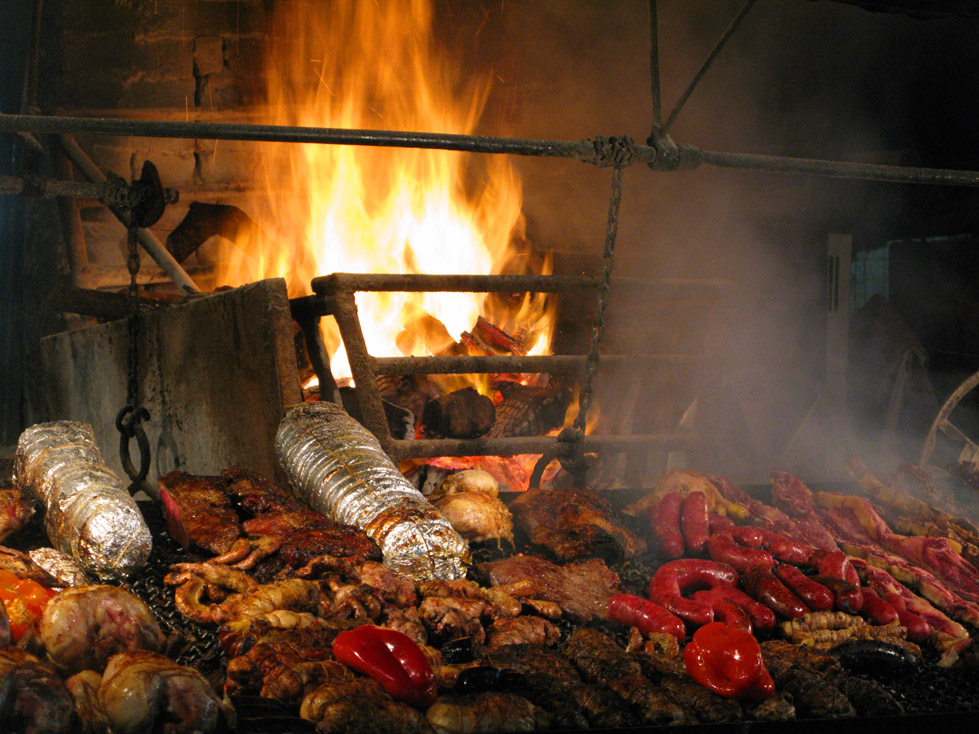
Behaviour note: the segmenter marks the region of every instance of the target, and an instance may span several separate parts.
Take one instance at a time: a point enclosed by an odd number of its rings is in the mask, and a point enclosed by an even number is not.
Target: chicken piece
[[[496,619],[486,630],[487,636],[487,647],[492,649],[515,644],[528,644],[549,645],[560,639],[561,635],[560,630],[551,622],[541,617],[526,615],[516,617]]]
[[[0,542],[26,525],[34,513],[34,504],[19,488],[9,487],[0,487]]]
[[[1,647],[0,652],[0,731],[28,734],[63,734],[70,731],[74,706],[72,696],[52,665],[21,649],[14,647]]]
[[[68,678],[65,683],[74,700],[74,706],[80,728],[80,734],[105,734],[108,730],[108,720],[98,698],[98,691],[101,685],[102,676],[95,671],[87,670],[78,673]]]
[[[525,698],[512,693],[498,692],[486,692],[463,696],[441,696],[427,709],[425,716],[437,734],[454,734],[458,732],[529,732],[545,730],[550,727],[551,717],[542,709]]]
[[[511,512],[498,497],[476,491],[470,491],[448,495],[432,503],[467,542],[481,543],[491,540],[503,540],[513,544],[513,520]]]
[[[137,650],[158,651],[162,649],[165,638],[152,611],[140,598],[125,589],[106,585],[92,585],[67,589],[54,597],[47,603],[41,618],[39,628],[40,638],[51,660],[72,674],[88,669],[101,671],[112,656],[118,653]]]
[[[395,700],[372,678],[358,677],[344,680],[329,680],[305,696],[300,707],[300,717],[314,723],[318,734],[433,734],[433,730],[421,712],[406,704]]]
[[[142,734],[164,727],[167,734],[210,734],[225,725],[234,726],[234,711],[229,702],[220,699],[206,679],[194,668],[177,664],[160,654],[143,650],[117,654],[108,660],[98,694],[99,702],[106,716],[113,734]]]
[[[594,493],[582,490],[553,490],[529,489],[509,504],[516,525],[524,530],[532,543],[547,548],[559,561],[569,561],[579,558],[598,557],[610,562],[617,562],[643,552],[647,547],[646,541],[630,531],[615,518],[607,501]]]

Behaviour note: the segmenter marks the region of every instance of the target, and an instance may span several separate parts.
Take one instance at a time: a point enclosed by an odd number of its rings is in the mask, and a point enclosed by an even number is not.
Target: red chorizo
[[[796,564],[805,564],[812,554],[813,548],[797,541],[787,535],[763,528],[758,528],[762,538],[762,547],[769,552],[777,559],[782,562]]]
[[[682,620],[660,605],[635,595],[625,593],[615,595],[610,598],[607,617],[611,621],[635,627],[646,637],[656,634],[669,634],[682,641],[685,636],[685,626]]]
[[[714,513],[709,513],[709,527],[710,533],[721,531],[728,530],[736,526],[733,520],[727,516]]]
[[[828,611],[833,609],[836,603],[836,598],[834,593],[831,589],[807,576],[795,566],[781,563],[774,571],[777,577],[784,583],[813,611]]]
[[[860,586],[840,578],[818,574],[813,576],[813,580],[831,589],[835,597],[835,606],[838,610],[851,614],[856,614],[860,611],[863,601],[863,596]]]
[[[709,537],[709,509],[707,496],[703,492],[696,491],[688,494],[683,500],[681,508],[681,529],[686,551],[698,553],[704,550]]]
[[[753,632],[752,622],[748,614],[739,606],[719,595],[715,594],[715,590],[700,590],[692,594],[691,598],[696,601],[702,601],[710,605],[714,613],[714,620],[722,622],[732,627],[743,630],[749,633]]]
[[[754,630],[760,632],[768,632],[774,629],[776,624],[776,617],[772,610],[751,597],[740,589],[732,587],[716,587],[710,590],[712,595],[730,602],[738,606],[747,613],[752,623]]]
[[[708,542],[708,552],[712,560],[730,565],[740,572],[745,573],[754,569],[770,570],[774,564],[774,560],[770,553],[759,548],[747,547],[738,544],[732,531],[716,532],[710,538]],[[737,533],[742,537],[746,537],[747,533]],[[747,528],[735,528],[734,530],[743,531]]]
[[[743,583],[748,593],[757,600],[774,611],[778,616],[789,619],[796,619],[810,612],[809,608],[769,570],[756,569],[743,575]]]
[[[845,580],[852,584],[860,585],[859,574],[847,558],[846,554],[841,551],[817,551],[811,555],[808,564],[816,568],[818,574]]]
[[[651,528],[658,548],[665,557],[672,559],[680,558],[684,552],[684,541],[681,530],[681,507],[683,499],[679,492],[670,492],[665,495],[653,509],[650,516]]]
[[[695,625],[702,625],[713,621],[713,611],[709,605],[682,597],[683,594],[700,589],[722,586],[735,587],[738,582],[738,572],[729,565],[708,560],[694,559],[678,559],[663,564],[655,573],[650,583],[649,598],[653,601],[662,605],[675,614]]]
[[[899,616],[897,610],[890,604],[884,600],[872,589],[868,587],[861,587],[862,597],[862,602],[861,612],[872,624],[879,625],[884,625],[899,621]]]

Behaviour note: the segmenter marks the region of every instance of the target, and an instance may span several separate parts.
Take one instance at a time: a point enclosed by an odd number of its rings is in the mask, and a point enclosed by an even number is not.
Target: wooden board
[[[139,345],[139,403],[150,411],[150,419],[144,426],[151,446],[150,484],[155,487],[157,476],[177,468],[198,474],[212,474],[234,465],[282,479],[274,454],[274,436],[286,409],[302,401],[297,369],[293,326],[284,279],[270,279],[203,297],[147,315],[141,323]],[[119,457],[120,435],[115,426],[115,417],[126,401],[127,369],[127,331],[125,319],[43,338],[40,349],[43,384],[47,386],[43,420],[72,419],[90,423],[106,463],[128,482]],[[134,464],[138,464],[139,456],[135,440],[129,442]]]

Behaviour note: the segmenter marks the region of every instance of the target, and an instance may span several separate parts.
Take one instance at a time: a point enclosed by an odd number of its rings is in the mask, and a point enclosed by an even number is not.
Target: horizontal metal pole
[[[104,195],[106,187],[101,184],[56,180],[37,177],[20,178],[0,174],[0,195],[31,195],[46,198],[66,197],[87,198],[98,200]]]
[[[587,355],[474,356],[433,356],[373,357],[374,370],[376,375],[456,374],[499,374],[532,373],[568,374],[584,370]],[[646,355],[602,355],[599,362],[602,367],[618,367],[624,364],[635,365],[647,365],[651,368],[672,365],[690,364],[698,360],[698,356],[681,354],[650,354]]]
[[[703,150],[682,143],[678,147],[680,155],[680,168],[695,168],[702,164],[725,168],[781,173],[802,174],[827,177],[866,180],[896,183],[962,186],[974,187],[979,186],[979,171],[923,168],[882,164],[821,160],[746,153],[728,153]]]
[[[557,440],[555,436],[534,436],[530,437],[512,437],[465,439],[442,439],[392,440],[383,448],[395,462],[410,458],[458,457],[469,456],[508,456],[541,454],[553,448]],[[655,445],[674,449],[697,439],[694,433],[664,433],[658,434],[615,435],[587,435],[581,440],[584,452],[599,452],[630,451]]]
[[[589,141],[558,141],[482,136],[459,134],[253,124],[188,121],[128,120],[115,118],[50,116],[0,114],[0,131],[17,132],[89,134],[217,140],[327,144],[417,148],[516,155],[585,159],[594,154],[594,144]],[[655,159],[655,150],[648,146],[635,146],[637,159],[649,162]]]
[[[596,143],[590,140],[572,141],[541,140],[439,133],[264,125],[258,124],[182,121],[132,120],[98,117],[76,117],[0,114],[0,132],[31,132],[35,133],[90,134],[218,140],[330,144],[417,148],[576,159],[610,166],[606,157],[596,154]],[[702,164],[730,168],[903,183],[974,186],[979,185],[979,172],[799,158],[741,153],[724,153],[702,150],[690,145],[677,146],[682,160],[676,167],[670,155],[663,155],[656,145],[632,145],[630,162],[652,163],[657,170],[690,169]]]

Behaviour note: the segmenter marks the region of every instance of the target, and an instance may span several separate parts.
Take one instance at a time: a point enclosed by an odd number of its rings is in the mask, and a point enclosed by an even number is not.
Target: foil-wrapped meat
[[[19,438],[14,458],[14,483],[37,498],[44,512],[46,530],[53,546],[77,559],[89,572],[106,579],[126,578],[146,564],[152,547],[150,532],[136,503],[119,479],[103,461],[89,425],[71,420],[36,424],[26,429]]]
[[[280,424],[275,441],[277,457],[295,491],[312,507],[339,522],[361,528],[381,549],[385,564],[398,572],[415,579],[439,578],[454,579],[464,577],[470,558],[468,545],[437,510],[403,476],[372,435],[341,408],[331,403],[309,401],[290,410]]]
[[[104,585],[94,585],[67,589],[51,599],[45,607],[39,626],[41,640],[51,660],[72,674],[87,669],[101,671],[110,657],[121,652],[136,650],[159,651],[166,641],[153,613],[141,599],[125,589]]]

